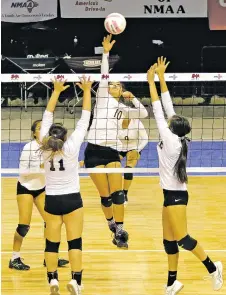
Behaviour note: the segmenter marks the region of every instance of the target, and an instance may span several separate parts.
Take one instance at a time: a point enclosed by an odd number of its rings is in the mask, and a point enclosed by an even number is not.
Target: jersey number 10
[[[63,159],[61,159],[61,160],[57,162],[60,164],[59,171],[64,171],[65,169],[63,165]],[[53,159],[50,161],[49,160],[50,164],[50,171],[55,171],[56,170],[54,166]]]
[[[117,118],[117,120],[120,120],[122,116],[122,111],[119,111],[119,109],[117,109],[114,115],[115,118]]]

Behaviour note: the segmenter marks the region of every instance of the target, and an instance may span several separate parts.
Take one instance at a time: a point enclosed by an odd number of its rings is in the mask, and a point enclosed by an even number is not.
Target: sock
[[[11,261],[16,260],[14,259],[20,258],[20,252],[13,252]]]
[[[115,221],[113,217],[109,219],[107,219],[108,223],[109,228],[112,224],[115,224]]]
[[[78,285],[81,286],[82,276],[82,271],[80,272],[73,272],[72,270],[71,275],[72,273],[72,279],[76,280]]]
[[[216,267],[209,257],[207,256],[206,260],[202,261],[202,262],[207,269],[209,273],[212,273],[216,271]]]
[[[175,281],[176,281],[177,277],[177,271],[169,271],[168,274],[168,278],[167,287],[172,286]]]
[[[125,197],[125,201],[128,201],[128,196],[127,198],[128,190],[123,190],[124,192]]]
[[[123,222],[116,222],[117,227],[116,228],[116,233],[117,235],[119,231],[120,232],[123,228]]]
[[[53,272],[47,272],[48,282],[51,283],[49,282],[53,279],[57,279],[58,281],[58,274],[57,270]]]

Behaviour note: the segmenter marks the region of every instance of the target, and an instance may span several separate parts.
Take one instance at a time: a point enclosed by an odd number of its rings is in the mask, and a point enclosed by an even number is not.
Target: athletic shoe
[[[58,294],[59,288],[59,283],[57,279],[51,279],[50,284],[49,282],[50,287],[51,295],[58,295],[59,293]]]
[[[62,259],[58,259],[58,267],[62,267],[68,264],[70,262],[68,260]],[[44,259],[43,265],[46,267],[46,263]]]
[[[82,286],[80,286],[78,285],[76,280],[73,279],[68,283],[67,288],[70,293],[70,295],[81,295],[82,293],[81,294],[82,290]]]
[[[117,227],[116,223],[114,223],[110,225],[109,227],[110,231],[113,231],[111,232],[115,234],[116,233],[116,229]]]
[[[217,291],[221,289],[223,285],[223,274],[222,276],[223,271],[223,267],[222,263],[218,261],[214,263],[216,267],[216,271],[212,273],[208,276],[203,279],[210,279],[208,278],[212,279],[213,290]]]
[[[29,270],[30,268],[31,267],[27,265],[22,262],[20,257],[17,258],[12,261],[11,259],[9,263],[9,268],[19,270]]]
[[[173,285],[170,286],[165,288],[165,295],[174,295],[179,293],[184,286],[183,284],[176,280],[173,284]]]
[[[113,241],[112,239],[112,243],[118,247],[119,248],[124,249],[128,249],[128,242],[127,244],[129,237],[128,233],[124,230],[122,230],[120,231],[116,234],[115,235]]]

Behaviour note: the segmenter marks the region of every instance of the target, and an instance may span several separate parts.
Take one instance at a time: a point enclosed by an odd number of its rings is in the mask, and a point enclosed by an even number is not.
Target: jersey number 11
[[[57,162],[60,164],[59,171],[64,171],[65,169],[63,165],[63,159],[61,159],[61,160]],[[49,160],[50,164],[50,171],[55,171],[56,170],[54,166],[53,159],[50,161]]]

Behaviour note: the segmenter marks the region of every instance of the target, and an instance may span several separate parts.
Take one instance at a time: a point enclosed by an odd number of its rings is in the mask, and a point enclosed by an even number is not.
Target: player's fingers
[[[167,68],[170,63],[170,62],[171,61],[167,62],[166,67]]]
[[[70,85],[66,85],[64,88],[64,90],[65,90],[70,87]]]
[[[110,34],[109,37],[109,42],[110,42],[112,38],[112,34]]]
[[[164,61],[163,56],[161,56],[161,63],[165,62]]]
[[[160,65],[161,61],[160,57],[158,57],[158,65]]]
[[[165,57],[163,61],[164,65],[166,64],[166,59]]]
[[[116,40],[113,40],[111,43],[112,47],[116,42]]]
[[[82,84],[80,83],[76,83],[76,87],[77,86],[82,89]]]

